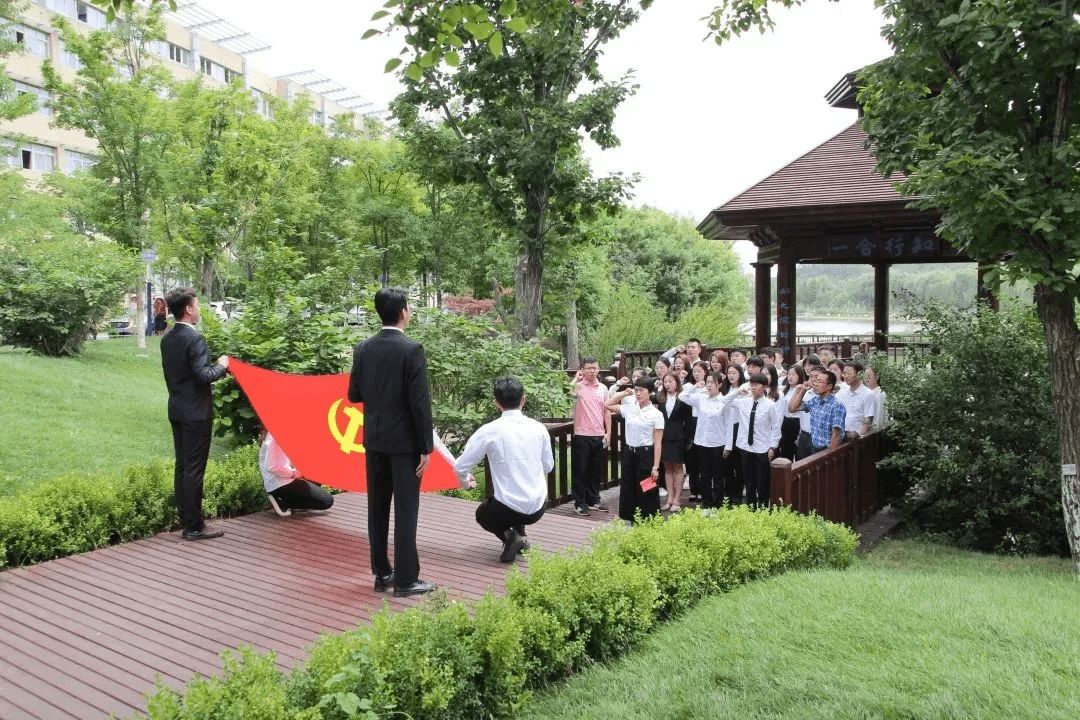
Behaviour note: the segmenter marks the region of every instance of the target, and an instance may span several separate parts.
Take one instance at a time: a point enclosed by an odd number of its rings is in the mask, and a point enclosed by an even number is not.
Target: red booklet
[[[643,492],[647,492],[656,489],[657,485],[655,480],[651,475],[646,477],[640,481],[640,485]]]

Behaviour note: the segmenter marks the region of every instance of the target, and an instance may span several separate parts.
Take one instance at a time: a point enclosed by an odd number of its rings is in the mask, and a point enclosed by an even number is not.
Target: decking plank
[[[219,674],[219,652],[245,645],[276,652],[278,665],[287,671],[321,632],[344,630],[363,623],[384,606],[394,612],[423,602],[423,597],[398,598],[373,592],[366,529],[366,495],[342,494],[330,511],[281,518],[267,512],[217,522],[227,532],[224,538],[186,543],[174,532],[37,565],[0,572],[0,716],[4,720],[88,720],[115,711],[123,717],[144,708],[143,694],[151,689],[157,673],[170,687],[180,687],[195,674]],[[474,601],[490,591],[503,593],[508,565],[497,562],[502,546],[474,522],[475,503],[436,495],[422,495],[417,536],[422,578],[444,587],[450,597]],[[546,553],[584,544],[596,523],[552,512],[528,529],[530,542]],[[527,573],[529,560],[520,557],[517,564]]]

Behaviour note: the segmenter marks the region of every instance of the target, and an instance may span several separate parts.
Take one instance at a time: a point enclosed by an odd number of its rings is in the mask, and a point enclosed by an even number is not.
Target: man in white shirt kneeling
[[[537,522],[543,515],[547,498],[547,474],[555,467],[549,433],[541,423],[524,416],[521,411],[525,400],[523,384],[514,376],[501,376],[494,381],[494,401],[502,413],[501,417],[480,427],[468,440],[464,450],[453,466],[462,487],[467,487],[469,470],[487,456],[490,468],[490,481],[494,496],[478,506],[475,516],[479,525],[499,538],[504,543],[500,562],[511,563],[518,554],[528,547],[524,526]]]

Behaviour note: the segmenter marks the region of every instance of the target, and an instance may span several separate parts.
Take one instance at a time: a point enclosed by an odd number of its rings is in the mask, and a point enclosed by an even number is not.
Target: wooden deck
[[[116,713],[121,719],[145,708],[144,695],[159,674],[168,685],[179,688],[196,673],[211,675],[220,672],[219,652],[247,643],[262,651],[275,650],[281,667],[289,669],[321,632],[343,630],[365,621],[386,602],[394,610],[417,604],[420,598],[398,598],[373,592],[366,534],[366,495],[342,494],[330,511],[280,518],[269,512],[217,522],[227,533],[222,539],[186,543],[173,533],[0,573],[0,720],[88,720]],[[418,539],[422,578],[447,589],[451,598],[478,599],[490,588],[501,591],[508,566],[498,562],[501,545],[474,522],[475,503],[434,495],[422,495]],[[597,523],[615,516],[614,512],[583,518],[554,510],[528,529],[530,542],[548,552],[584,544]]]

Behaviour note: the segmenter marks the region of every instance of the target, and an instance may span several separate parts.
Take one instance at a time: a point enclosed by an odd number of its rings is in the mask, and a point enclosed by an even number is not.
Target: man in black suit
[[[210,448],[213,412],[211,384],[225,375],[229,357],[223,355],[212,366],[206,340],[194,327],[200,320],[199,302],[193,289],[173,289],[166,296],[166,303],[176,321],[172,329],[162,336],[160,351],[166,384],[169,392],[168,415],[172,429],[175,452],[174,486],[175,500],[183,528],[181,537],[185,540],[198,540],[219,537],[225,532],[205,525],[202,516],[203,478]]]
[[[382,288],[375,294],[375,306],[383,325],[381,331],[355,347],[348,393],[350,402],[363,403],[368,503],[368,532],[375,592],[384,592],[393,585],[395,597],[429,593],[435,586],[418,579],[419,567],[416,539],[420,478],[427,466],[433,447],[432,413],[424,351],[421,344],[406,337],[403,330],[411,318],[406,291],[394,288]],[[389,564],[387,548],[391,499],[395,509],[394,566]]]

